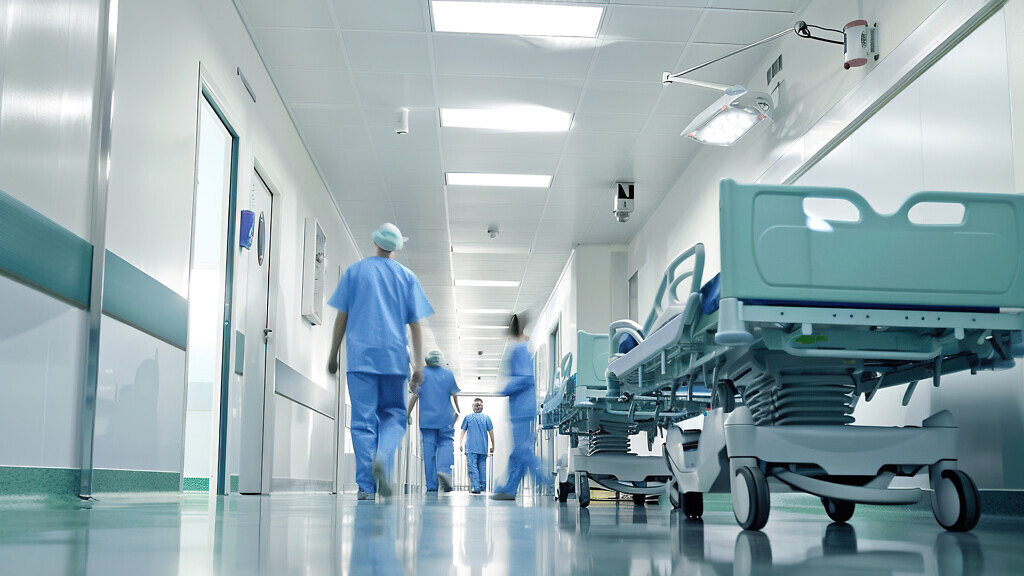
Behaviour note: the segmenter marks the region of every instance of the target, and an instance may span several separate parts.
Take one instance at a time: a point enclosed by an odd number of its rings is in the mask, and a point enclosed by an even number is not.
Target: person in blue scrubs
[[[443,367],[443,356],[440,350],[432,350],[426,354],[422,383],[412,397],[409,407],[409,422],[414,408],[419,403],[419,423],[423,446],[425,480],[427,492],[437,492],[440,485],[441,492],[449,492],[452,487],[451,473],[454,462],[454,424],[458,410],[457,394],[460,390],[451,371]]]
[[[328,371],[333,375],[339,370],[339,351],[343,338],[348,335],[346,355],[347,384],[352,407],[351,435],[356,457],[356,476],[360,500],[371,500],[378,491],[384,498],[391,495],[389,480],[395,453],[406,430],[405,386],[408,381],[410,391],[418,387],[423,378],[422,336],[419,321],[432,314],[433,310],[415,274],[393,258],[394,251],[401,250],[406,240],[395,225],[385,222],[372,235],[377,255],[360,260],[346,269],[328,304],[338,310],[329,356]],[[406,324],[411,335],[415,359],[411,379]]]
[[[492,500],[515,500],[520,481],[527,472],[532,473],[537,481],[542,484],[551,484],[552,480],[541,475],[538,460],[535,454],[535,426],[537,415],[537,404],[535,378],[533,372],[533,362],[528,349],[528,338],[524,332],[526,322],[517,315],[512,315],[509,327],[509,335],[517,342],[502,365],[509,380],[501,394],[509,397],[509,410],[512,428],[514,446],[509,458],[507,482],[491,495]]]
[[[482,413],[483,403],[482,398],[475,398],[473,402],[473,413],[467,415],[463,420],[460,438],[460,450],[466,454],[468,474],[470,479],[472,494],[479,494],[486,489],[486,471],[488,454],[494,451],[494,438],[492,421],[487,415]],[[491,440],[488,446],[488,436]],[[468,443],[466,440],[468,432]]]

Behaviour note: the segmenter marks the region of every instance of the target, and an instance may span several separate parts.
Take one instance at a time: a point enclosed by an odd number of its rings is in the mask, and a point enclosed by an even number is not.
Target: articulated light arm
[[[810,25],[798,20],[792,27],[750,44],[724,55],[676,73],[663,72],[662,84],[682,83],[705,87],[729,93],[731,88],[737,88],[718,84],[687,79],[683,76],[712,64],[728,58],[745,51],[772,41],[791,33],[795,33],[802,38],[810,39],[842,45],[843,42],[823,38],[812,35],[809,28],[815,28],[832,32],[844,33],[842,31]]]

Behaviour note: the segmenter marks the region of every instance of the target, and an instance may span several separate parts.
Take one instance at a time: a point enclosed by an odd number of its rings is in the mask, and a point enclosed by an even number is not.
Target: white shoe
[[[371,468],[371,472],[375,479],[377,484],[377,493],[386,498],[390,497],[392,492],[383,464],[378,461],[373,461]]]
[[[453,483],[450,474],[444,473],[437,473],[438,482],[439,488],[439,492],[448,492],[452,491]]]
[[[360,501],[375,500],[375,494],[367,492],[359,491],[357,494],[357,500]]]

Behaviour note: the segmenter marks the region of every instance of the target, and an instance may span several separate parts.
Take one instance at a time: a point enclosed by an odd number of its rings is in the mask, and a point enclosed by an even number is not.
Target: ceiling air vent
[[[770,67],[766,70],[766,85],[770,85],[773,79],[776,75],[782,71],[782,55],[780,54]]]

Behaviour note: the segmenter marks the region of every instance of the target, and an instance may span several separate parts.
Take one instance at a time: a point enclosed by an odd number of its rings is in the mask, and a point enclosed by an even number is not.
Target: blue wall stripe
[[[108,251],[105,269],[103,311],[109,315],[182,349],[186,349],[188,318],[188,300],[116,255]]]
[[[275,393],[291,400],[335,420],[335,394],[319,386],[277,358],[275,362]]]
[[[36,288],[83,307],[88,307],[92,258],[92,245],[33,209],[0,190],[0,270],[7,274]]]

